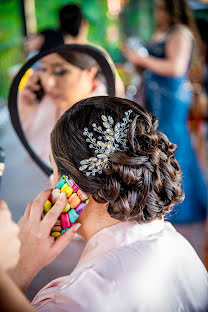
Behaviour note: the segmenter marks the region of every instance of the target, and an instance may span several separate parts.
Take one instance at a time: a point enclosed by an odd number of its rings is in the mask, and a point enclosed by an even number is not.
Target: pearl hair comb
[[[107,167],[110,155],[111,155],[116,151],[122,151],[127,149],[127,135],[129,124],[132,120],[130,118],[130,114],[134,111],[129,110],[125,112],[125,117],[123,117],[122,122],[118,122],[114,127],[114,121],[112,117],[103,115],[101,117],[103,124],[104,130],[101,126],[97,126],[94,122],[92,125],[94,132],[98,132],[100,134],[97,141],[93,136],[93,132],[89,132],[88,128],[84,128],[83,134],[87,137],[85,142],[88,142],[91,149],[95,149],[95,156],[88,159],[85,159],[80,162],[81,166],[79,169],[81,171],[86,171],[86,176],[95,176],[96,173],[100,174],[102,173],[102,169]]]

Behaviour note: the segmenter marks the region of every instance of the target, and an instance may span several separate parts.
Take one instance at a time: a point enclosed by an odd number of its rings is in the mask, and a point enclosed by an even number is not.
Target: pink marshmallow
[[[79,188],[74,184],[73,184],[72,188],[74,193],[78,191]]]
[[[60,215],[60,216],[62,227],[64,230],[72,225],[71,224],[70,222],[68,213],[64,213]]]

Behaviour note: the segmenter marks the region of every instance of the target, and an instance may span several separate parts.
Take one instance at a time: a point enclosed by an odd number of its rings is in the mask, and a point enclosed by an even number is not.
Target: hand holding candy
[[[52,233],[60,233],[61,221],[57,220],[67,203],[66,193],[62,192],[54,205],[50,204],[48,198],[50,198],[51,190],[47,190],[40,193],[33,203],[30,203],[27,207],[24,215],[19,224],[20,231],[19,236],[21,242],[20,255],[20,259],[16,268],[10,272],[11,277],[22,290],[25,290],[36,274],[45,266],[55,259],[60,252],[68,245],[73,238],[76,231],[81,224],[72,225],[67,232],[56,240],[54,240],[54,237],[59,237],[55,235],[51,236],[51,229],[57,230]],[[43,207],[46,202],[44,209],[48,211],[42,220]]]
[[[74,182],[70,177],[63,176],[58,183],[56,187],[53,191],[49,190],[41,192],[34,202],[28,205],[24,215],[19,224],[20,232],[21,249],[20,250],[20,260],[16,268],[10,272],[11,277],[22,290],[25,290],[36,274],[45,266],[55,259],[58,254],[68,245],[73,238],[74,234],[80,225],[79,223],[73,224],[77,219],[89,201],[88,197]]]

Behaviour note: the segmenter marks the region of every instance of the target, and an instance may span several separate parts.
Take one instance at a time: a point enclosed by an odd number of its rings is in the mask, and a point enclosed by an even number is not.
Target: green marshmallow
[[[70,221],[72,223],[73,223],[77,220],[79,216],[76,212],[75,209],[71,209],[71,211],[70,209],[68,213]]]
[[[65,179],[62,177],[59,181],[56,186],[56,189],[61,189],[61,188],[65,183]]]

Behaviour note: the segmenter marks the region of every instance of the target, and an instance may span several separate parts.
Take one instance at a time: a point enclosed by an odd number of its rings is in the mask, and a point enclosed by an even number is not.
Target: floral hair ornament
[[[122,122],[119,122],[114,125],[114,121],[112,117],[103,115],[101,117],[103,124],[104,130],[101,126],[97,126],[94,122],[92,125],[94,132],[98,132],[100,134],[97,141],[93,136],[93,132],[89,132],[88,128],[84,128],[83,134],[87,137],[85,142],[88,142],[91,149],[95,149],[95,156],[88,159],[83,159],[85,160],[80,161],[81,167],[79,167],[79,171],[86,171],[86,176],[93,176],[97,173],[102,174],[102,169],[107,167],[110,155],[111,155],[116,151],[123,151],[127,149],[127,134],[129,125],[132,121],[130,118],[131,113],[134,111],[130,110],[125,112],[125,117],[123,117]]]

